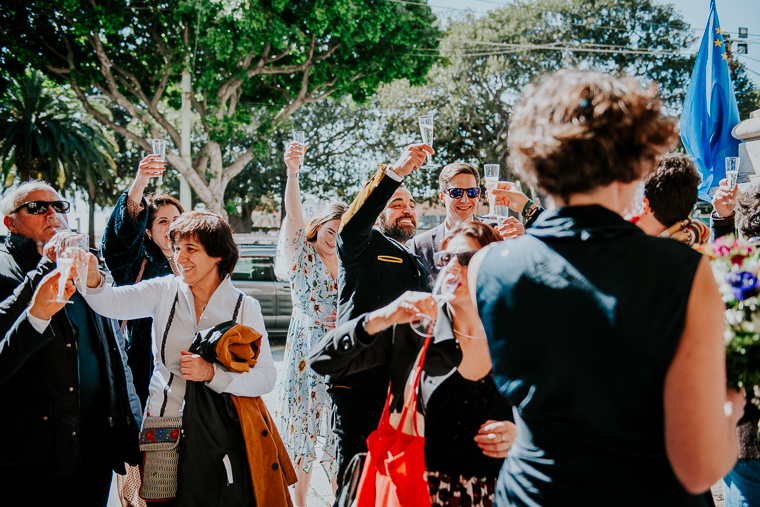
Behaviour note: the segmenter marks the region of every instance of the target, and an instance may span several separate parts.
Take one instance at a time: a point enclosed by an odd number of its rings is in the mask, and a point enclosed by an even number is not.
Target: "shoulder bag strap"
[[[232,318],[233,321],[237,322],[237,317],[240,310],[244,298],[244,294],[240,293],[237,300],[234,310]]]
[[[161,359],[164,365],[166,365],[165,356],[165,350],[168,334],[172,324],[178,300],[178,291],[174,299],[172,307],[165,329],[162,340],[161,351]],[[168,399],[167,393],[172,383],[174,377],[174,373],[170,373],[170,376],[166,386],[165,386],[163,395],[164,396],[160,414],[163,418]]]

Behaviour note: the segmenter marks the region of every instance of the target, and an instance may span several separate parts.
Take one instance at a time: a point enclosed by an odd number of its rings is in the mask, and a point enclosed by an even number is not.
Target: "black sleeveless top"
[[[687,302],[701,255],[673,239],[651,237],[613,212],[600,206],[581,206],[544,212],[524,237],[492,245],[480,269],[477,282],[478,306],[489,341],[496,384],[514,405],[518,436],[509,453],[497,485],[496,506],[568,505],[582,501],[585,506],[699,506],[705,500],[687,493],[674,475],[664,448],[663,382],[683,331]]]
[[[504,459],[497,459],[486,456],[474,440],[482,424],[489,420],[501,421],[512,420],[511,406],[499,393],[490,373],[481,379],[474,381],[466,379],[456,370],[437,387],[430,397],[426,407],[425,448],[425,462],[428,470],[451,474],[479,477],[497,477]]]

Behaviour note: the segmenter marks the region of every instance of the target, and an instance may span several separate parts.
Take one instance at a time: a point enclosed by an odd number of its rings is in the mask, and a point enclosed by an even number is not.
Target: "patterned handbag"
[[[163,393],[164,397],[159,417],[149,416],[144,419],[140,435],[139,444],[140,451],[144,451],[142,485],[139,492],[142,499],[149,500],[167,500],[175,498],[177,493],[177,485],[180,435],[181,431],[181,416],[165,417],[164,414],[167,402],[167,393],[175,376],[172,372]],[[165,349],[168,333],[172,323],[179,295],[176,295],[163,337],[161,351],[161,357],[165,365]]]

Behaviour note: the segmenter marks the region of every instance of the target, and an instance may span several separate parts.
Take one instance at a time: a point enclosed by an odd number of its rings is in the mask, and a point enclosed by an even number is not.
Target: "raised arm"
[[[298,232],[303,228],[303,218],[300,197],[300,191],[298,175],[298,170],[300,163],[300,159],[306,151],[306,146],[302,147],[292,141],[285,152],[285,163],[287,167],[287,179],[284,199],[285,217],[282,221],[278,247],[277,262],[285,266],[290,266],[296,248]],[[281,268],[277,270],[285,273]]]
[[[400,187],[404,177],[420,167],[428,153],[433,154],[435,150],[424,144],[414,144],[407,147],[396,162],[388,166],[382,165],[353,201],[348,210],[343,216],[338,241],[338,251],[342,262],[350,263],[360,256],[368,245],[373,225],[395,191]]]
[[[372,368],[388,362],[392,345],[394,325],[409,323],[420,313],[433,316],[437,315],[437,305],[431,294],[407,291],[395,301],[383,308],[355,318],[324,335],[311,347],[309,361],[312,369],[318,373],[338,378]]]
[[[151,178],[155,178],[161,176],[165,170],[165,162],[160,161],[160,155],[149,155],[140,161],[135,179],[129,189],[128,194],[131,201],[138,204],[142,202],[144,191]]]
[[[129,285],[121,287],[112,287],[105,283],[105,275],[99,272],[93,275],[92,270],[94,255],[89,263],[90,269],[87,281],[88,287],[86,293],[82,295],[92,310],[101,315],[108,318],[123,320],[131,320],[154,316],[158,305],[162,298],[167,296],[166,291],[162,290],[166,283],[164,278],[155,278],[141,282],[135,285]]]
[[[164,171],[165,163],[157,161],[158,155],[149,155],[140,162],[137,174],[130,188],[121,195],[107,223],[103,236],[101,251],[105,261],[117,285],[127,285],[135,282],[143,260],[143,250],[148,217],[147,204],[143,197],[144,191],[150,179],[158,176]]]
[[[743,414],[744,398],[736,391],[726,389],[725,353],[723,338],[724,323],[723,318],[724,307],[708,261],[702,259],[696,273],[688,302],[685,325],[679,345],[666,376],[664,387],[665,437],[667,455],[676,476],[687,491],[694,494],[709,490],[710,486],[730,471],[737,459],[736,424]]]

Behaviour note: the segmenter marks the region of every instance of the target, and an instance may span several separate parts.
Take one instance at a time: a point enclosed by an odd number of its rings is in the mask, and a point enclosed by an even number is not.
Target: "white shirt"
[[[240,291],[234,287],[229,277],[225,278],[211,297],[197,324],[193,296],[189,286],[179,276],[169,275],[164,277],[150,279],[131,286],[112,287],[102,283],[98,288],[88,288],[84,298],[94,311],[106,317],[124,320],[152,317],[152,347],[154,358],[154,371],[149,388],[150,393],[145,412],[146,416],[159,416],[164,397],[164,391],[172,372],[174,376],[168,392],[164,416],[176,416],[181,414],[186,382],[182,377],[180,363],[181,351],[187,351],[195,338],[196,333],[231,319]],[[276,370],[272,357],[259,302],[250,296],[245,296],[238,314],[237,322],[250,327],[262,334],[259,357],[255,366],[245,373],[231,373],[218,363],[214,363],[214,377],[206,386],[218,393],[224,392],[239,396],[256,397],[270,392],[274,387],[276,380]],[[163,361],[161,350],[164,332],[176,294],[178,299],[173,320],[167,337]]]

